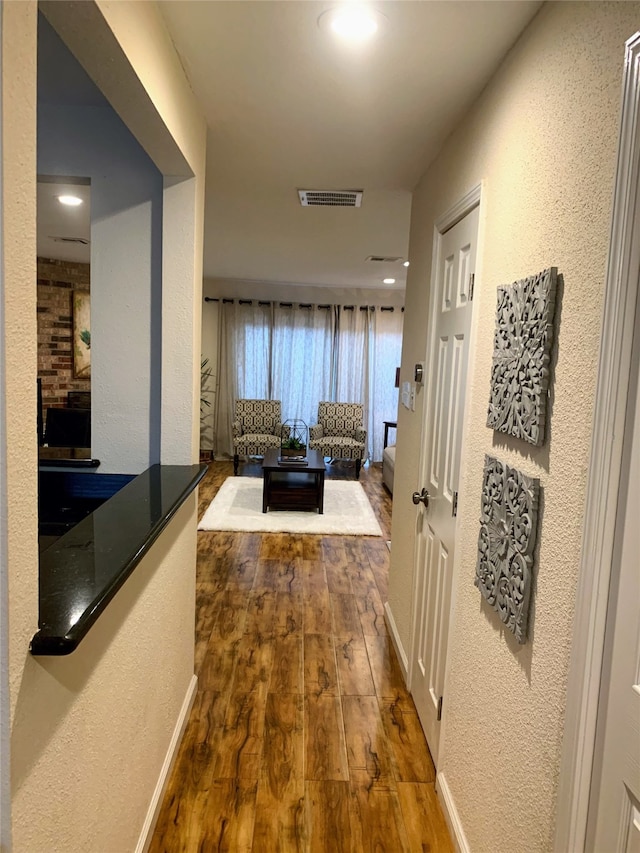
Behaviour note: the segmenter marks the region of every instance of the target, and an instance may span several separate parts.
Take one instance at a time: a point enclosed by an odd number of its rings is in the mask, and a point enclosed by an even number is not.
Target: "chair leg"
[[[359,480],[361,465],[361,459],[356,459],[356,479]]]
[[[234,454],[233,463],[234,461],[234,476],[237,476],[238,472],[239,458],[238,454]]]

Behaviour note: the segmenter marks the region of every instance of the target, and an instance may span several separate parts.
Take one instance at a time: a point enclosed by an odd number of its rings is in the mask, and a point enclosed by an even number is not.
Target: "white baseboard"
[[[444,772],[438,772],[436,779],[436,789],[440,796],[443,812],[454,842],[457,853],[470,853],[470,848],[463,829],[462,824],[445,777]]]
[[[149,848],[158,817],[164,794],[177,754],[196,694],[198,678],[194,673],[191,679],[181,708],[163,764],[147,813],[136,848],[134,853],[145,853]]]
[[[389,602],[385,602],[384,608],[385,622],[391,636],[398,660],[400,664],[405,684],[408,683],[408,658],[398,634],[397,627],[390,607]]]

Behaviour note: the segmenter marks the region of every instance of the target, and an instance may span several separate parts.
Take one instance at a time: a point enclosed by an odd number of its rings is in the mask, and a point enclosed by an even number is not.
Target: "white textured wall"
[[[6,450],[5,426],[6,420],[5,396],[3,391],[0,395],[0,849],[9,849],[11,836],[10,783],[10,741],[9,737],[10,701],[9,696],[8,605],[7,545],[7,531]],[[5,370],[4,347],[5,341],[4,270],[3,249],[4,235],[0,234],[0,375],[4,382]],[[2,41],[2,15],[0,11],[0,64],[4,47]],[[0,198],[2,195],[2,172],[0,168]],[[0,138],[0,163],[2,163],[2,142]],[[2,101],[0,93],[0,110]]]
[[[164,250],[163,257],[162,327],[162,464],[180,464],[199,461],[199,421],[202,283],[201,255],[202,251],[201,232],[197,217],[203,198],[197,205],[198,183],[196,179],[165,183],[163,217]],[[200,234],[199,257],[194,251],[194,234]]]
[[[199,416],[204,206],[206,145],[206,125],[156,3],[140,0],[124,3],[117,0],[98,0],[97,5],[106,22],[115,33],[149,99],[161,128],[156,129],[152,121],[144,122],[144,114],[133,101],[116,92],[119,112],[166,176],[164,193],[163,226],[165,236],[163,258],[163,337],[162,428],[161,459],[164,464],[197,463],[199,452]],[[94,56],[93,75],[111,76]],[[175,163],[175,151],[183,157],[187,168],[179,169]],[[161,135],[170,137],[162,148]],[[166,252],[170,233],[171,251]]]
[[[573,609],[579,560],[618,130],[624,43],[640,25],[639,3],[554,3],[544,5],[473,108],[424,175],[414,196],[406,305],[403,368],[425,357],[433,222],[473,186],[485,180],[475,306],[477,347],[470,357],[472,376],[460,496],[458,568],[454,597],[454,627],[444,701],[445,715],[440,763],[472,851],[545,851],[551,849]],[[553,264],[565,278],[557,306],[557,344],[553,361],[548,437],[540,450],[494,433],[486,427],[496,287],[537,272]],[[491,453],[541,480],[542,497],[529,642],[519,647],[473,586],[484,453]],[[415,511],[408,498],[416,483],[423,400],[421,395],[417,412],[400,411],[389,602],[405,648],[410,649]]]
[[[26,657],[12,732],[13,836],[15,853],[54,853],[75,850],[93,853],[134,851],[176,721],[193,673],[194,588],[196,495],[192,494],[74,652],[64,657]]]
[[[6,439],[8,500],[7,539],[9,594],[12,811],[14,853],[55,853],[74,850],[108,853],[134,850],[192,676],[196,529],[196,494],[191,496],[74,653],[66,658],[32,658],[28,651],[29,640],[37,629],[38,607],[36,384],[36,182],[36,2],[3,3],[2,100],[3,151],[4,307],[6,327]],[[134,45],[144,42],[143,56],[152,57],[128,94],[132,112],[144,76],[168,80],[162,99],[164,150],[171,152],[170,139],[180,139],[178,165],[193,155],[194,188],[186,218],[191,227],[177,238],[181,253],[187,240],[191,247],[185,270],[171,284],[184,290],[191,305],[183,343],[190,352],[199,354],[202,218],[202,192],[204,173],[204,126],[176,57],[165,65],[168,38],[159,38],[154,51],[157,28],[139,26],[137,4],[121,3],[113,27],[86,28],[81,35],[86,50],[102,56],[104,69],[116,78],[129,80],[140,60]],[[73,29],[83,15],[97,8],[89,0],[78,5],[54,3],[55,13]],[[190,400],[198,378],[196,355],[179,378]],[[197,412],[188,406],[180,410],[190,435],[197,429]],[[188,439],[180,450],[180,462],[191,462],[193,439]],[[118,29],[125,28],[129,56],[119,52]],[[154,3],[143,3],[145,17],[160,20]],[[171,255],[171,235],[166,235],[165,253]],[[148,97],[138,115],[150,109]],[[136,130],[144,137],[143,121]],[[166,104],[180,100],[174,110]]]
[[[2,74],[3,190],[2,205],[5,344],[6,466],[7,512],[7,564],[9,603],[9,669],[12,718],[20,688],[23,665],[28,656],[28,644],[37,627],[38,607],[37,482],[36,383],[37,348],[36,304],[36,3],[4,3],[2,9]]]

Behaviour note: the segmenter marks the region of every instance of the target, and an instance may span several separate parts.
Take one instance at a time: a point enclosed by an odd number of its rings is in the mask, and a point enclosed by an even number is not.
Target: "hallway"
[[[195,669],[198,679],[198,692],[161,809],[149,853],[189,853],[197,851],[317,851],[323,853],[371,851],[448,853],[453,850],[434,788],[435,772],[410,695],[406,691],[384,623],[389,553],[383,538],[198,532]],[[391,500],[381,483],[380,467],[364,467],[360,478],[387,539],[390,534]],[[200,516],[232,469],[230,462],[214,462],[200,487]],[[328,478],[353,478],[353,468],[333,466]],[[260,476],[260,465],[244,465],[243,476]]]

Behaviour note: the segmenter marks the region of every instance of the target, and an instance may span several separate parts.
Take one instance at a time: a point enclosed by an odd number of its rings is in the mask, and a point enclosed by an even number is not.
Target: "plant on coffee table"
[[[281,436],[280,453],[281,457],[299,458],[305,458],[307,450],[306,438],[307,432],[307,426],[303,421],[297,420],[288,420],[283,426]]]
[[[281,449],[286,450],[294,451],[298,454],[306,452],[306,447],[299,439],[295,438],[289,438],[281,445]]]

